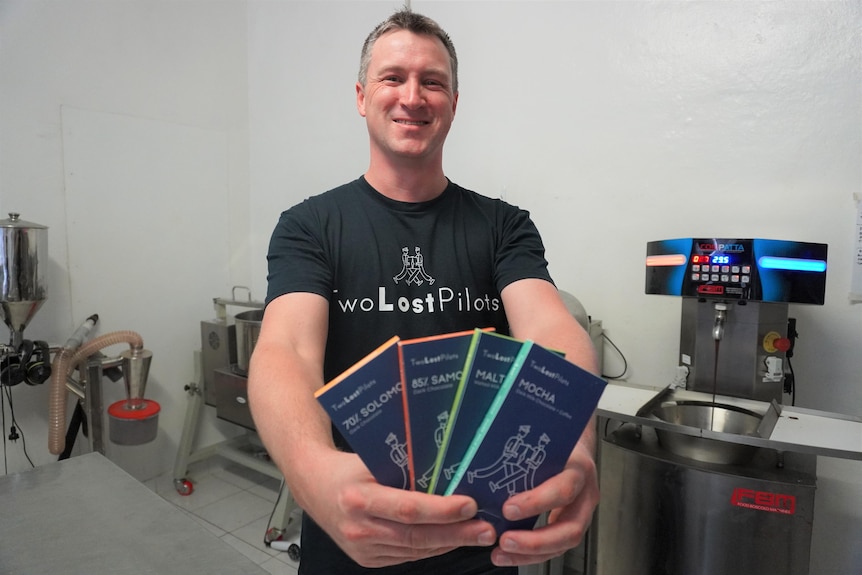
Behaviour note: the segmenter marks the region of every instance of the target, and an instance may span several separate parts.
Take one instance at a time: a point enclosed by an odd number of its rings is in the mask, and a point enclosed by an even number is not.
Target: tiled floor
[[[191,464],[187,476],[194,486],[193,492],[187,496],[180,495],[174,487],[172,474],[168,473],[145,483],[149,488],[185,512],[211,532],[225,541],[273,575],[296,575],[298,563],[290,559],[287,552],[270,548],[263,542],[278,496],[279,484],[277,480],[246,467],[229,462],[218,457],[213,457]],[[298,516],[283,538],[298,543]]]
[[[147,487],[188,514],[192,518],[273,575],[297,575],[298,563],[290,558],[287,552],[273,549],[265,544],[264,540],[278,496],[279,481],[251,469],[216,456],[191,464],[186,478],[193,482],[194,489],[190,495],[182,496],[176,491],[171,472],[145,483]],[[299,510],[293,514],[294,519],[283,537],[286,541],[299,544]],[[577,575],[578,571],[567,567],[565,575]]]

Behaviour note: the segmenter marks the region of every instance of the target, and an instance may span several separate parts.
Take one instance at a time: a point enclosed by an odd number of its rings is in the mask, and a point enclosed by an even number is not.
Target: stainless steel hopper
[[[0,220],[0,316],[11,331],[11,344],[15,350],[23,339],[23,331],[47,298],[46,279],[47,253],[47,227],[22,220],[17,213],[10,213],[8,219]]]

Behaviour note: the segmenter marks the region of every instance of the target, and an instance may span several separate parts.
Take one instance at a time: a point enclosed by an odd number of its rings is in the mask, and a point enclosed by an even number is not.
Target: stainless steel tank
[[[19,214],[10,212],[8,219],[0,220],[0,315],[11,331],[11,341],[13,346],[17,347],[23,338],[22,332],[47,298],[46,280],[47,270],[47,227],[20,219]]]
[[[674,454],[661,447],[652,428],[626,424],[602,440],[600,454],[601,501],[595,526],[598,533],[596,575],[717,575],[740,574],[775,575],[808,575],[816,482],[816,456],[789,452],[783,453],[783,466],[778,464],[779,454],[762,447],[747,465],[730,465],[701,462]]]

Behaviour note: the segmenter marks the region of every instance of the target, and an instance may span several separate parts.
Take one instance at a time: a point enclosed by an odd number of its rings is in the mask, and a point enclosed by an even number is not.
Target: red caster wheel
[[[271,527],[266,531],[265,536],[265,542],[269,544],[270,543],[281,540],[283,535],[284,531],[279,529],[275,527]]]
[[[186,479],[174,479],[174,486],[179,495],[183,496],[187,496],[193,494],[194,488],[192,482]]]

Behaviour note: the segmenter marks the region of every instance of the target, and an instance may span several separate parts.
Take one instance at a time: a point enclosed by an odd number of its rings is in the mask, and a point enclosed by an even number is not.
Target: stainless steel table
[[[181,511],[164,500],[99,453],[95,452],[0,478],[0,575],[85,574],[110,573],[115,575],[218,574],[266,575],[265,571]]]
[[[862,461],[862,417],[820,411],[790,406],[782,406],[780,415],[770,435],[765,438],[687,427],[637,415],[638,410],[663,389],[610,382],[605,389],[596,412],[602,417],[733,443],[744,444],[786,451]],[[758,413],[766,413],[768,403],[754,400],[724,396],[718,396],[720,402],[745,408]],[[678,397],[691,400],[712,401],[712,395],[700,392],[678,390]]]

